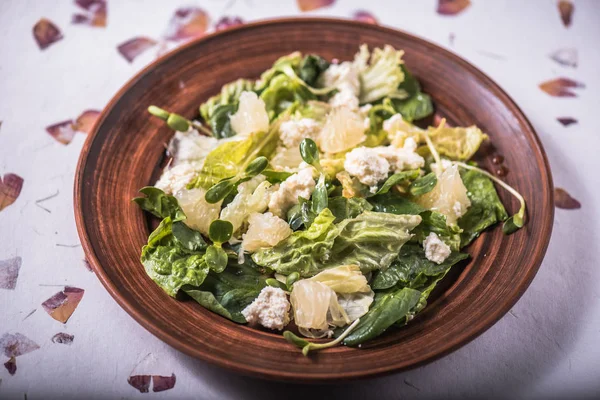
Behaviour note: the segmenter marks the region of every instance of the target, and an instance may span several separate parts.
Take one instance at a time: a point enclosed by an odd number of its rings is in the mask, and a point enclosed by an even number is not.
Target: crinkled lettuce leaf
[[[508,218],[508,214],[499,198],[492,181],[484,175],[474,170],[461,171],[461,177],[467,190],[467,194],[472,204],[467,211],[458,221],[458,226],[463,229],[460,235],[461,241],[461,247],[466,246],[479,236],[481,232],[500,221],[504,221]]]
[[[297,231],[273,248],[262,249],[252,255],[253,259],[258,265],[266,266],[281,274],[288,275],[293,272],[297,272],[304,277],[312,276],[324,269],[333,265],[356,264],[365,272],[388,267],[404,243],[411,238],[410,231],[421,222],[421,217],[414,215],[395,215],[366,211],[355,218],[345,220],[338,224],[334,223],[335,217],[329,209],[325,209],[315,219],[306,231]]]
[[[244,171],[250,162],[260,156],[270,157],[276,149],[278,140],[278,133],[279,123],[272,123],[268,132],[256,132],[241,140],[233,140],[223,143],[209,153],[205,160],[202,168],[198,174],[188,186],[188,188],[195,188],[200,187],[207,190],[223,179],[235,176]]]
[[[488,138],[477,126],[473,125],[468,127],[430,127],[428,131],[431,140],[439,154],[453,160],[465,161],[470,159],[478,150],[482,142]]]
[[[270,276],[261,272],[248,256],[243,264],[238,264],[237,255],[232,254],[224,271],[220,273],[210,272],[199,287],[186,286],[181,289],[204,307],[222,316],[239,323],[247,323],[241,311],[257,298],[260,292],[266,285],[265,281]]]
[[[408,95],[406,91],[400,88],[400,84],[404,79],[404,73],[401,67],[404,50],[395,50],[392,46],[386,45],[383,49],[375,48],[371,54],[366,45],[362,45],[359,52],[355,58],[355,64],[360,69],[359,77],[361,86],[359,100],[361,104],[372,103],[385,97],[392,98],[406,98]]]
[[[173,225],[184,223],[179,221],[173,222],[169,216],[162,220],[160,224],[151,234],[148,239],[148,244],[142,248],[141,261],[149,277],[171,296],[175,297],[182,286],[187,285],[200,286],[209,272],[209,267],[205,259],[205,253],[195,249],[203,247],[189,246],[189,236],[181,236],[188,238],[180,241],[173,235]],[[196,248],[191,251],[190,247]]]
[[[269,83],[267,87],[261,92],[260,97],[265,103],[266,109],[271,121],[296,103],[303,103],[312,100],[316,100],[316,96],[309,91],[306,86],[284,74],[280,74],[275,76]]]

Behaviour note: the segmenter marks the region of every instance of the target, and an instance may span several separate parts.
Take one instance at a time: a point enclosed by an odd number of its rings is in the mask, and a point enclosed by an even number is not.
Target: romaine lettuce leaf
[[[270,157],[276,149],[278,138],[278,133],[279,123],[273,123],[267,132],[256,132],[241,140],[233,140],[223,143],[209,153],[205,160],[202,168],[198,174],[188,186],[188,188],[195,188],[200,187],[207,190],[223,179],[235,176],[244,171],[250,162],[260,156]]]
[[[176,239],[173,234],[173,224],[184,224],[180,222],[173,222],[170,217],[166,217],[149,237],[147,245],[142,248],[141,261],[151,279],[159,285],[170,296],[175,297],[182,286],[187,285],[197,286],[201,285],[209,271],[203,252],[191,250]]]
[[[467,190],[467,194],[471,202],[471,205],[466,213],[458,221],[458,226],[463,230],[461,234],[461,247],[466,246],[479,236],[481,232],[498,222],[506,220],[509,216],[499,198],[495,188],[491,180],[479,172],[472,170],[462,170],[461,177]]]
[[[283,275],[288,275],[293,272],[297,272],[304,277],[312,276],[324,269],[334,265],[355,264],[364,272],[388,267],[404,243],[411,238],[410,231],[421,222],[421,217],[413,215],[397,215],[365,211],[356,218],[347,219],[336,225],[334,216],[329,209],[325,209],[315,219],[307,231],[297,231],[273,248],[262,249],[252,255],[253,259],[258,265],[266,266]]]
[[[392,46],[386,45],[383,49],[375,48],[371,54],[366,45],[362,45],[359,52],[355,58],[355,63],[361,72],[359,74],[361,86],[359,98],[360,104],[371,103],[385,97],[405,99],[408,95],[406,91],[400,88],[400,84],[404,79],[404,73],[401,67],[404,51],[400,50],[395,50]]]
[[[270,120],[272,120],[297,102],[303,103],[312,100],[316,100],[316,96],[297,80],[295,80],[284,74],[276,75],[270,82],[268,86],[261,92],[260,97],[265,103],[267,112],[269,116]]]
[[[469,127],[430,127],[428,130],[429,136],[432,142],[439,154],[453,160],[465,161],[470,159],[478,150],[482,142],[488,138],[477,126],[473,125]]]

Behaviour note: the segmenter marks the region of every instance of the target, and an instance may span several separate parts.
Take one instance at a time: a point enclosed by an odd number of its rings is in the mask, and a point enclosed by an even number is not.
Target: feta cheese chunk
[[[432,232],[426,237],[423,243],[426,258],[431,261],[440,264],[446,260],[451,253],[450,247],[441,240],[436,233]]]
[[[387,178],[390,169],[390,165],[386,158],[380,155],[378,151],[374,148],[358,147],[349,152],[346,156],[344,164],[344,169],[351,175],[355,177],[363,184],[372,187],[376,186],[381,181]]]
[[[173,158],[173,165],[176,165],[187,162],[202,162],[212,150],[218,146],[219,142],[217,138],[202,135],[196,130],[192,129],[187,132],[181,132],[177,131],[169,143],[167,148],[168,152]]]
[[[289,120],[281,123],[280,128],[280,138],[283,145],[287,148],[296,148],[304,138],[310,138],[315,139],[320,130],[320,124],[312,118],[303,118],[299,120]]]
[[[184,189],[187,185],[195,176],[197,172],[201,167],[201,164],[197,165],[185,162],[171,167],[165,170],[154,186],[162,190],[167,194],[174,194]]]
[[[391,146],[385,146],[375,147],[374,150],[375,150],[390,163],[391,169],[395,172],[412,169],[422,168],[425,163],[424,158],[415,152],[417,145],[413,138],[406,138],[403,148],[398,148]]]
[[[269,210],[275,215],[281,218],[285,218],[287,212],[293,205],[298,204],[298,196],[309,200],[315,187],[315,182],[313,178],[313,167],[301,169],[298,173],[292,175],[283,182],[280,185],[276,192],[272,194],[269,203]]]
[[[258,297],[249,305],[244,309],[241,312],[244,317],[249,324],[254,325],[259,324],[269,329],[281,330],[289,323],[290,319],[289,315],[290,305],[285,292],[280,288],[276,288],[269,286],[265,286],[261,291]]]
[[[341,92],[346,91],[352,94],[357,98],[360,93],[360,87],[359,72],[355,65],[351,62],[347,61],[339,64],[332,64],[324,72],[322,76],[322,86],[327,87],[334,87]]]
[[[274,246],[291,235],[292,231],[287,222],[269,212],[263,214],[257,213],[251,214],[248,219],[249,226],[247,232],[242,236],[243,238],[241,247],[244,251],[252,253],[261,248]]]
[[[328,102],[331,106],[335,108],[340,107],[346,107],[352,110],[357,110],[359,107],[359,100],[357,96],[353,94],[353,92],[347,89],[340,91],[333,96]]]

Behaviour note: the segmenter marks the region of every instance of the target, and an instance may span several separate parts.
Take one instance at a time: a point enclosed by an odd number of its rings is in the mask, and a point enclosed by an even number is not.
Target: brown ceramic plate
[[[78,230],[86,255],[102,283],[119,304],[146,329],[175,348],[197,358],[244,373],[267,378],[300,381],[326,381],[373,376],[406,369],[434,360],[464,345],[486,330],[511,308],[529,285],[541,263],[549,241],[553,219],[552,180],[543,148],[530,123],[508,95],[479,70],[455,55],[422,39],[388,28],[348,21],[321,19],[289,19],[255,23],[206,37],[183,46],[147,67],[121,89],[105,109],[82,150],[75,183],[75,211]],[[488,170],[493,170],[492,155],[500,153],[509,172],[505,180],[523,194],[528,204],[528,222],[525,228],[510,236],[504,236],[499,226],[485,233],[467,249],[473,258],[446,278],[443,286],[424,311],[406,327],[390,331],[359,349],[339,347],[305,357],[278,334],[261,331],[237,324],[208,311],[192,301],[173,300],[147,277],[139,260],[140,249],[146,242],[150,230],[148,218],[131,200],[140,188],[153,183],[172,132],[160,120],[150,117],[145,109],[152,103],[188,117],[196,117],[199,104],[219,91],[223,84],[241,77],[256,78],[279,57],[297,50],[307,53],[318,53],[326,58],[351,59],[362,42],[374,47],[389,44],[405,51],[406,64],[422,83],[424,91],[433,96],[437,112],[454,124],[467,125],[476,124],[489,134],[492,143],[480,151],[479,160]],[[502,201],[512,213],[519,207],[516,201],[501,190]]]

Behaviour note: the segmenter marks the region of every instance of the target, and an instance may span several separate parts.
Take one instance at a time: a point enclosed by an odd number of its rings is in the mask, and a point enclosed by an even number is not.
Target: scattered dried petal
[[[72,335],[65,333],[62,332],[55,334],[51,339],[52,342],[62,344],[71,345],[74,339],[74,335]]]
[[[455,33],[451,33],[453,32],[449,33],[449,37],[448,38],[450,47],[454,45],[455,37],[456,36]]]
[[[46,131],[55,139],[59,142],[65,145],[69,144],[73,139],[75,132],[73,125],[73,120],[66,120],[46,127]]]
[[[78,117],[73,125],[73,130],[86,133],[90,133],[94,125],[100,114],[100,111],[94,110],[86,110]]]
[[[83,259],[84,266],[85,266],[88,271],[93,272],[93,270],[88,260],[87,259]]]
[[[139,393],[148,393],[151,380],[151,376],[149,375],[133,375],[135,376],[130,376],[128,379],[128,383],[135,388],[141,392]]]
[[[7,207],[15,202],[19,195],[21,191],[23,184],[24,180],[19,176],[12,173],[8,173],[4,175],[4,178],[0,177],[0,211]]]
[[[192,38],[202,36],[206,31],[210,22],[210,19],[208,15],[203,9],[195,7],[184,7],[177,10],[169,22],[164,38],[168,40],[179,41],[184,40],[188,40]]]
[[[456,15],[460,13],[465,9],[471,4],[470,0],[438,0],[437,13],[443,15]]]
[[[19,333],[12,334],[6,333],[0,338],[0,348],[4,353],[6,357],[17,357],[26,354],[35,350],[39,349],[39,345],[38,345],[30,339],[23,335]]]
[[[568,88],[585,88],[584,84],[573,80],[568,78],[557,78],[552,80],[541,83],[538,87],[551,96],[558,97],[577,97],[577,94]]]
[[[5,368],[6,368],[10,375],[15,375],[17,368],[16,361],[15,357],[11,357],[8,361],[4,363]]]
[[[333,5],[335,2],[335,0],[297,0],[297,4],[300,10],[304,12],[309,11],[315,10],[321,8]]]
[[[555,188],[554,195],[555,207],[563,209],[577,209],[581,208],[581,203],[570,195],[567,191],[561,188]]]
[[[572,117],[560,117],[556,119],[564,126],[568,126],[572,124],[578,123],[578,120]]]
[[[13,258],[5,260],[0,260],[0,289],[6,289],[13,290],[15,289],[22,261],[21,257],[18,256]]]
[[[119,45],[117,48],[119,52],[127,61],[131,63],[134,59],[147,50],[151,48],[157,44],[156,40],[146,37],[136,37]]]
[[[558,2],[558,8],[562,22],[565,27],[569,27],[571,25],[572,21],[572,16],[574,9],[574,5],[571,1],[567,0],[562,0]]]
[[[62,292],[59,292],[45,301],[42,305],[45,311],[53,318],[62,323],[66,323],[75,310],[82,298],[85,291],[82,289],[74,287],[66,286]]]
[[[221,18],[217,23],[215,27],[215,31],[219,31],[236,26],[242,25],[244,24],[243,20],[239,17],[226,17],[228,16]]]
[[[363,22],[377,25],[378,24],[378,20],[377,19],[373,14],[368,11],[362,10],[358,10],[353,13],[352,19]]]
[[[85,14],[73,14],[72,19],[72,23],[77,24],[84,24],[96,27],[106,27],[107,4],[105,0],[75,0],[75,3],[80,7],[87,11]]]
[[[170,377],[166,376],[162,376],[154,375],[152,376],[153,384],[153,392],[159,392],[163,391],[168,390],[174,387],[176,382],[176,377],[173,373]]]
[[[573,48],[563,48],[556,51],[550,54],[550,58],[561,65],[576,68],[578,65],[578,54],[577,49]]]
[[[42,18],[33,26],[33,34],[36,41],[40,49],[43,50],[52,44],[58,41],[64,37],[58,27],[52,22],[46,18]]]

